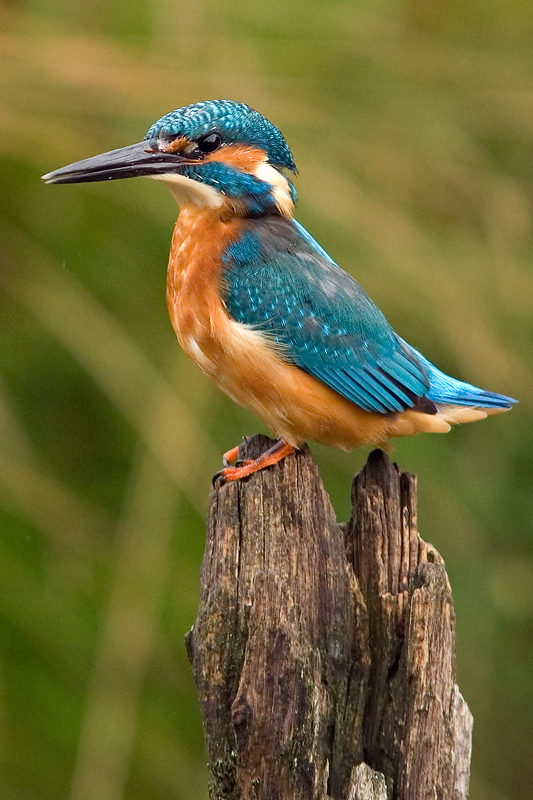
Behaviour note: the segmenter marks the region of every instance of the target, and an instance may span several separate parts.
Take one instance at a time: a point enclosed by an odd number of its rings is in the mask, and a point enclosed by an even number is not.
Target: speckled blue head
[[[213,100],[196,103],[176,110],[165,115],[150,127],[145,139],[156,139],[162,135],[177,136],[182,135],[191,140],[195,140],[212,132],[219,132],[224,142],[246,144],[261,148],[267,153],[269,162],[274,166],[297,172],[291,151],[279,129],[258,112],[245,104],[227,100]]]

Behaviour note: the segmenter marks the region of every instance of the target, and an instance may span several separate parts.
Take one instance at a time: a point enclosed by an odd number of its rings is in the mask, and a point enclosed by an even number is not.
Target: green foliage
[[[41,185],[40,174],[86,156],[140,140],[151,123],[165,112],[196,100],[223,96],[247,102],[279,124],[291,145],[298,165],[299,219],[342,266],[356,276],[402,336],[451,374],[521,400],[512,413],[449,434],[398,442],[396,457],[403,468],[419,474],[421,531],[446,557],[458,614],[458,680],[475,716],[472,800],[507,800],[532,794],[533,620],[531,319],[533,315],[532,218],[533,175],[531,109],[533,7],[518,0],[464,3],[436,0],[241,3],[84,3],[33,0],[4,7],[0,54],[0,234],[2,242],[0,292],[0,785],[9,800],[205,798],[207,782],[199,713],[182,637],[194,620],[209,484],[223,451],[259,427],[257,421],[215,392],[178,349],[164,307],[165,265],[175,211],[172,198],[147,180],[55,188]],[[317,447],[315,451],[340,519],[348,515],[350,477],[367,454],[347,455]]]

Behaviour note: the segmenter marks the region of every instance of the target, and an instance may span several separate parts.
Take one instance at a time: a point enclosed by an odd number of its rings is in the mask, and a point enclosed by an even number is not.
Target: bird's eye
[[[197,144],[199,149],[202,153],[207,154],[216,151],[220,147],[222,143],[222,139],[221,135],[217,132],[213,132],[201,137],[197,140]]]

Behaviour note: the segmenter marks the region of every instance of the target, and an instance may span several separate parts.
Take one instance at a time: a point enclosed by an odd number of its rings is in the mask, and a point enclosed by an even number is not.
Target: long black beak
[[[145,141],[76,162],[42,176],[45,182],[51,184],[92,182],[150,175],[178,172],[180,165],[193,163],[177,153],[170,153],[154,149],[155,141]]]

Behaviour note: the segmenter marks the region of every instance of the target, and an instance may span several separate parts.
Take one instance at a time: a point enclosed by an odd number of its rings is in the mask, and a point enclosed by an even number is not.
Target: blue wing
[[[430,386],[426,371],[416,354],[399,339],[383,315],[355,280],[337,266],[298,223],[280,217],[252,221],[237,242],[229,246],[223,257],[224,265],[222,295],[228,313],[237,321],[259,330],[278,346],[285,360],[298,366],[362,408],[372,412],[388,413],[415,407],[434,413],[436,409],[431,400],[426,399]]]

